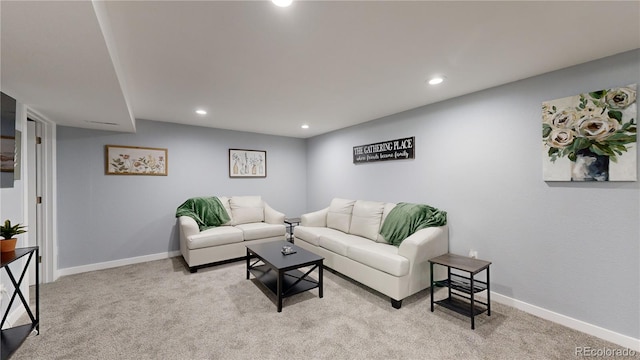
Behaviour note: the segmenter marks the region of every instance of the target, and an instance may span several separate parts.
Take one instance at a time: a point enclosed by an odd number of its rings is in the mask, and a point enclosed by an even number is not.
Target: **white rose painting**
[[[543,102],[542,109],[543,178],[546,181],[637,181],[637,84],[585,93],[574,96]]]

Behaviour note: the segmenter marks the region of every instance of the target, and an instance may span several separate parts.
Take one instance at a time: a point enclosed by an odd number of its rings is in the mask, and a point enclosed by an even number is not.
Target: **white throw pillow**
[[[381,220],[384,208],[384,202],[365,201],[357,200],[354,205],[349,233],[354,235],[358,235],[367,238],[371,240],[376,241],[380,227]]]
[[[236,225],[248,223],[263,222],[264,220],[264,204],[260,196],[232,196],[229,202],[234,223]]]
[[[342,231],[342,232],[347,233],[349,232],[353,207],[355,200],[351,200],[345,199],[334,198],[331,203],[328,210],[327,217],[327,227]]]
[[[388,243],[388,241],[381,235],[379,233],[386,219],[390,212],[397,204],[393,203],[385,203],[385,204],[380,225],[380,229],[378,231],[376,242],[384,243]]]

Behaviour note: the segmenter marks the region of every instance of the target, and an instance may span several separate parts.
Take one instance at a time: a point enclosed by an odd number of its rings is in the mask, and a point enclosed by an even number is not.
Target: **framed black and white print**
[[[265,178],[267,175],[267,155],[266,151],[260,150],[234,149],[229,149],[229,177],[234,178]]]

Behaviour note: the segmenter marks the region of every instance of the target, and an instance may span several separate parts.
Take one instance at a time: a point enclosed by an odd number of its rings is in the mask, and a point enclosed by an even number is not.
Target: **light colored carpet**
[[[56,282],[41,286],[41,316],[40,335],[29,337],[12,359],[401,359],[566,359],[575,357],[575,347],[620,348],[615,345],[494,302],[491,316],[481,315],[476,318],[476,331],[471,331],[469,319],[439,307],[431,313],[429,291],[425,290],[405,300],[400,310],[393,309],[387,298],[336,273],[324,271],[324,298],[319,299],[317,289],[285,299],[282,313],[277,313],[274,299],[254,280],[245,280],[245,262],[238,262],[199,270],[196,274],[189,274],[181,257],[62,277]],[[434,295],[439,299],[445,296],[443,288]]]

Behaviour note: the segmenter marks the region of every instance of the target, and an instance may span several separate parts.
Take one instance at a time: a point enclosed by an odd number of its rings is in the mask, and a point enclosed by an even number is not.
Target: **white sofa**
[[[369,201],[338,199],[333,199],[329,207],[301,216],[301,224],[294,229],[294,243],[299,246],[324,257],[324,265],[353,279],[391,298],[393,308],[400,309],[403,299],[430,286],[430,272],[429,259],[448,252],[448,226],[429,227],[419,230],[408,237],[397,247],[389,244],[379,233],[385,218],[397,204]],[[434,279],[446,279],[446,271],[439,266],[434,269]]]
[[[231,220],[224,225],[200,231],[197,222],[189,216],[179,216],[178,221],[180,232],[180,250],[192,273],[203,267],[246,257],[246,243],[256,243],[279,240],[284,240],[286,229],[284,223],[285,215],[273,209],[258,196],[234,196],[232,197],[218,197],[228,214]]]

